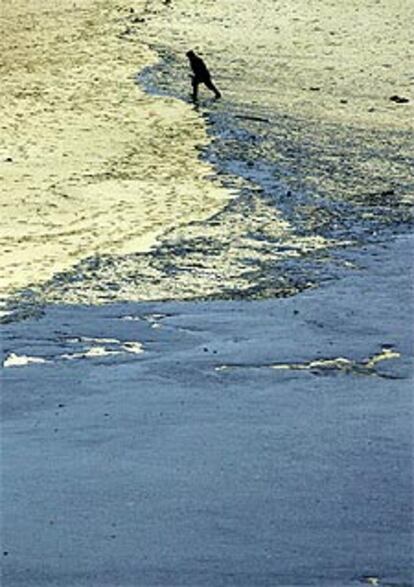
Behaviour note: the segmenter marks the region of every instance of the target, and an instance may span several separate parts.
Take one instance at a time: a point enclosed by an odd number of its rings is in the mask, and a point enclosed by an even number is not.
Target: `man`
[[[191,75],[193,92],[192,95],[193,101],[196,102],[198,97],[198,87],[200,83],[204,83],[208,88],[214,92],[217,99],[221,97],[221,94],[212,81],[210,73],[207,68],[204,62],[200,57],[196,55],[194,51],[190,50],[186,54],[189,60],[193,73],[193,75]]]

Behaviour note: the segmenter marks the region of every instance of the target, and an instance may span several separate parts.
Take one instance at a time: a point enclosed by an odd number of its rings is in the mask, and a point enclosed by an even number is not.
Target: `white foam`
[[[3,363],[4,368],[10,367],[14,367],[25,366],[31,364],[43,364],[48,362],[47,360],[40,357],[37,357],[25,355],[18,355],[14,353],[10,353],[6,358]]]
[[[13,314],[14,313],[10,310],[6,310],[0,309],[0,319],[6,318],[7,317]]]
[[[167,317],[167,314],[157,313],[153,313],[155,314],[151,314],[147,315],[147,318],[150,320],[159,320],[163,319]]]
[[[143,321],[141,320],[143,319],[138,316],[137,316],[128,315],[126,316],[121,317],[121,320],[130,321]]]
[[[109,350],[102,346],[95,346],[97,347],[92,347],[83,352],[77,352],[72,354],[68,353],[56,357],[57,359],[70,360],[86,358],[94,358],[114,355],[118,355],[123,352],[119,350]]]
[[[102,342],[106,341],[109,344],[117,344],[119,348],[113,349],[109,349],[101,345],[91,347],[84,351],[72,353],[66,353],[55,358],[57,359],[68,360],[95,358],[110,356],[120,355],[124,353],[136,354],[140,354],[144,352],[143,346],[140,342],[134,341],[129,341],[122,343],[114,339],[100,339],[82,338],[82,342],[91,341],[97,342],[96,341]]]
[[[144,352],[143,346],[141,343],[137,342],[125,342],[121,347],[123,350],[129,353],[136,354],[140,354]]]
[[[128,341],[122,342],[116,339],[108,338],[74,337],[66,341],[73,344],[78,343],[88,344],[88,349],[79,351],[55,355],[48,360],[41,357],[37,357],[25,355],[18,355],[14,353],[10,353],[3,362],[3,367],[18,367],[33,364],[51,363],[61,361],[70,361],[80,359],[102,358],[104,357],[121,355],[126,353],[135,355],[142,354],[144,350],[143,344],[137,341]],[[116,345],[116,347],[109,348],[105,345]]]

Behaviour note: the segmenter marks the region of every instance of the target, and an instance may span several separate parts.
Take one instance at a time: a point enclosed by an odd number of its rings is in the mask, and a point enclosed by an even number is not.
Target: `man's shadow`
[[[189,103],[193,105],[193,109],[197,112],[199,112],[201,107],[202,108],[206,107],[205,108],[213,106],[218,102],[219,102],[219,98],[214,97],[210,98],[207,98],[203,100],[197,99],[192,98],[194,97],[190,97],[188,100]]]

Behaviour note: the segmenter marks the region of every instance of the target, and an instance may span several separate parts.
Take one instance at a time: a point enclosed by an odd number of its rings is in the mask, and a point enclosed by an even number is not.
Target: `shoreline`
[[[0,374],[2,398],[1,465],[2,535],[2,579],[8,587],[270,587],[357,587],[365,583],[394,587],[413,587],[413,455],[414,303],[414,233],[399,234],[398,222],[370,236],[367,229],[375,229],[375,212],[403,213],[392,198],[405,196],[398,190],[358,202],[367,218],[349,214],[358,201],[338,201],[319,190],[293,190],[285,177],[311,168],[319,152],[297,149],[310,127],[297,126],[269,107],[265,112],[281,135],[266,133],[264,121],[250,120],[230,127],[220,104],[208,106],[220,129],[215,144],[199,112],[169,97],[153,99],[133,85],[130,67],[137,44],[146,55],[146,36],[156,38],[164,19],[140,23],[142,2],[123,3],[118,16],[103,12],[84,29],[86,46],[106,38],[103,51],[120,57],[124,75],[105,64],[96,97],[113,105],[109,118],[98,108],[102,123],[93,158],[85,143],[70,142],[74,151],[59,183],[36,168],[46,144],[51,150],[44,160],[55,170],[54,146],[48,126],[50,111],[32,120],[38,132],[20,161],[0,161],[14,187],[10,199],[21,189],[52,187],[52,183],[75,202],[97,201],[97,185],[105,219],[92,207],[87,213],[96,220],[97,253],[68,271],[65,258],[42,287],[24,290],[1,325]],[[251,113],[242,102],[246,81],[237,88],[237,75],[263,54],[256,31],[249,40],[253,50],[240,54],[237,43],[248,3],[229,0],[227,6],[240,8],[232,31],[215,2],[202,3],[196,20],[192,0],[175,1],[166,33],[176,55],[183,55],[184,44],[203,42],[220,77],[220,56],[230,72],[232,115]],[[143,223],[129,231],[126,255],[105,250],[105,230],[120,231],[123,215]],[[130,252],[154,227],[163,210],[163,240],[154,254]],[[249,289],[266,299],[185,301],[182,296],[218,291],[233,299]],[[54,17],[47,20],[57,35],[72,35],[73,1],[62,0],[68,8],[58,28]],[[166,75],[184,97],[184,61],[176,61]],[[92,124],[97,108],[83,95],[86,116],[78,125]],[[300,16],[281,14],[280,23],[301,30]],[[354,233],[357,246],[327,246],[329,241],[344,241]],[[23,37],[35,23],[25,18],[16,25]],[[356,158],[362,172],[375,162],[378,151],[373,158]],[[34,80],[24,101],[39,100]],[[137,184],[148,196],[137,211]],[[282,8],[290,5],[264,0],[259,7]],[[61,95],[74,89],[60,70],[56,79],[67,81]],[[200,158],[216,156],[223,172]],[[29,233],[28,242],[35,258],[37,237]],[[153,301],[154,294],[167,294],[176,300]],[[113,195],[118,194],[122,207],[115,213]],[[122,248],[122,243],[109,238],[108,247]],[[290,70],[282,82],[292,90]],[[42,7],[40,0],[28,0],[31,8]],[[141,140],[133,154],[124,148]],[[49,206],[57,192],[46,190]],[[20,177],[29,160],[28,179]],[[88,0],[88,6],[111,6]],[[302,42],[294,67],[301,61]],[[262,96],[254,107],[262,111]]]
[[[368,93],[374,81],[357,72],[363,59],[377,72],[390,71],[381,93],[394,85],[405,40],[393,48],[391,69],[382,58],[392,36],[371,42],[376,33],[398,32],[405,6],[385,23],[390,3],[351,0],[342,20],[331,20],[339,11],[330,0],[300,0],[295,4],[262,0],[250,21],[249,0],[200,3],[196,13],[192,0],[161,3],[141,0],[132,3],[85,0],[82,10],[71,0],[50,8],[38,0],[3,1],[10,19],[17,68],[1,98],[10,106],[8,126],[15,150],[10,155],[0,137],[0,173],[11,188],[5,204],[22,216],[10,219],[4,244],[13,258],[8,270],[27,283],[31,274],[42,281],[12,299],[0,327],[2,559],[2,579],[8,587],[304,587],[357,587],[363,584],[413,587],[413,507],[414,255],[414,233],[404,231],[412,184],[405,179],[409,129],[397,145],[373,126],[375,117],[385,112],[383,124],[403,124],[408,110],[382,102],[384,95]],[[150,82],[183,98],[189,88],[183,49],[203,46],[225,100],[214,104],[203,99],[198,110],[168,96],[154,98],[135,86],[131,63],[156,60],[148,48],[159,37],[172,50],[167,59],[145,70]],[[364,145],[366,134],[342,125],[355,107],[374,138]],[[33,260],[19,275],[15,244],[27,248]],[[339,126],[314,125],[323,108],[342,119]],[[344,76],[334,89],[329,78],[344,61]],[[360,26],[355,51],[348,33],[351,22]],[[373,6],[376,11],[372,27],[360,28]],[[162,233],[158,247],[139,253],[155,236]],[[315,11],[313,21],[302,20],[301,7]],[[352,88],[337,112],[332,105]],[[63,218],[71,222],[69,233],[61,233]],[[67,56],[55,49],[73,43]],[[279,109],[276,93],[285,90]]]

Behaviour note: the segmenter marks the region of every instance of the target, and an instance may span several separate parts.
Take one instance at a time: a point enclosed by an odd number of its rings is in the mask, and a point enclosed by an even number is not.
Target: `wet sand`
[[[354,587],[377,584],[386,587],[412,587],[413,380],[412,279],[413,238],[402,237],[389,244],[347,251],[349,261],[360,268],[318,289],[280,300],[225,302],[122,303],[102,306],[50,306],[40,318],[3,326],[2,423],[2,562],[4,587],[202,587],[304,587]]]

